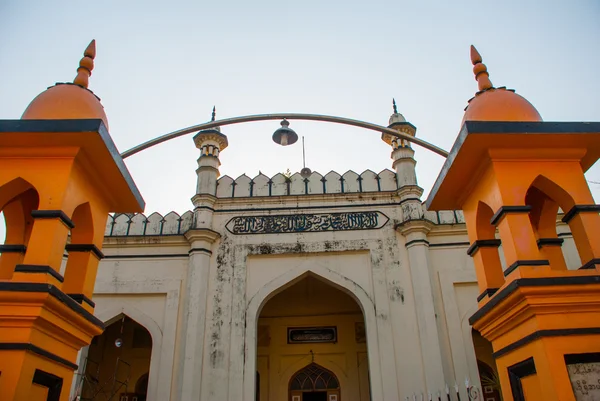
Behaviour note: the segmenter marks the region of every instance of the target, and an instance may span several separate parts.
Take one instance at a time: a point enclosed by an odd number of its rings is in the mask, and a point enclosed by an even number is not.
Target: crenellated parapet
[[[147,217],[143,214],[121,214],[109,215],[104,236],[118,237],[119,236],[149,236],[172,235],[182,235],[192,228],[194,215],[190,210],[180,215],[173,211],[163,216],[156,212],[151,214]]]
[[[228,176],[224,176],[219,179],[216,192],[217,198],[260,197],[296,195],[307,195],[372,192],[392,192],[398,189],[396,174],[390,170],[386,169],[377,174],[370,170],[366,170],[360,175],[351,170],[341,175],[337,172],[331,171],[324,176],[317,172],[312,172],[310,176],[305,178],[296,173],[288,177],[279,173],[271,178],[261,173],[253,178],[243,175],[234,180]]]

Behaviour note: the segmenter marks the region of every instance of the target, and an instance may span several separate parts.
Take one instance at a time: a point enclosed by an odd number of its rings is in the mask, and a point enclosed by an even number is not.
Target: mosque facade
[[[113,213],[108,218],[101,247],[85,246],[100,260],[94,286],[71,296],[105,325],[105,330],[78,353],[75,376],[70,386],[68,400],[162,401],[166,400],[323,401],[412,400],[501,400],[493,346],[470,325],[469,319],[493,293],[489,287],[482,293],[472,258],[481,247],[497,247],[503,270],[507,269],[500,240],[470,241],[462,210],[427,211],[417,179],[415,154],[410,141],[383,132],[381,139],[391,146],[391,168],[381,171],[278,174],[232,177],[221,175],[219,156],[228,146],[226,130],[218,127],[198,132],[192,139],[199,154],[196,186],[189,212],[181,213]],[[34,100],[23,116],[23,120],[93,118],[109,126],[100,103],[85,92],[95,50],[87,49],[75,84],[54,87]],[[534,107],[512,91],[492,86],[478,52],[471,50],[479,91],[469,104],[463,121],[542,121]],[[561,211],[557,214],[553,259],[562,258],[567,270],[577,270],[583,264]],[[387,127],[414,138],[417,129],[394,108]],[[282,144],[293,142],[295,134],[284,123],[273,139]],[[58,277],[67,276],[69,254],[85,250],[68,244]],[[65,96],[73,104],[59,105],[52,96]]]
[[[218,128],[199,132],[193,139],[199,153],[196,191],[191,209],[183,214],[116,214],[108,217],[103,248],[105,259],[100,263],[94,293],[95,313],[109,328],[80,354],[79,370],[72,391],[86,399],[108,384],[127,400],[248,400],[331,401],[402,400],[429,396],[468,399],[467,382],[473,398],[488,401],[501,400],[492,346],[467,321],[478,309],[479,291],[463,214],[460,210],[426,211],[416,177],[414,151],[408,141],[382,134],[391,151],[391,168],[381,171],[278,174],[274,176],[219,176],[219,155],[228,145],[227,135]],[[557,219],[557,231],[567,265],[574,270],[581,265],[567,225]],[[388,127],[414,136],[417,129],[394,109]]]

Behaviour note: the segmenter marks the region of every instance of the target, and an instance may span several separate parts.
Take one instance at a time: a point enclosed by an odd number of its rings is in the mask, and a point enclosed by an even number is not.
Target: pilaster
[[[429,243],[427,239],[427,234],[433,227],[433,223],[426,220],[409,220],[396,227],[397,231],[405,237],[405,245],[407,250],[410,268],[420,341],[423,369],[425,374],[426,388],[432,391],[439,388],[443,388],[445,383],[442,365],[442,355],[436,318],[435,303],[432,283],[434,282],[430,268],[429,257]]]
[[[193,400],[200,400],[201,383],[200,379],[202,370],[203,360],[207,296],[212,248],[213,244],[220,238],[220,234],[210,229],[193,229],[184,234],[190,244],[188,268],[183,296],[184,303],[184,316],[180,333],[180,340],[182,344],[178,361],[178,371],[180,372],[178,382],[180,391],[178,399]]]

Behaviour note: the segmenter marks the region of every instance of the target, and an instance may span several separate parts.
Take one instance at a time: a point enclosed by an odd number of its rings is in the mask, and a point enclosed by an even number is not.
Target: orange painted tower
[[[526,100],[509,89],[493,87],[479,53],[472,46],[471,57],[479,90],[467,107],[460,133],[427,201],[428,210],[463,209],[471,245],[468,252],[474,261],[480,292],[479,309],[470,319],[470,324],[492,343],[505,400],[571,401],[598,398],[585,398],[598,386],[596,394],[600,394],[600,227],[600,206],[595,204],[584,175],[600,156],[600,123],[567,123],[543,122],[537,110]],[[558,215],[570,226],[582,264],[578,270],[567,270],[561,247],[563,240],[557,236],[556,224]],[[504,255],[506,268],[502,267],[499,249]]]
[[[36,97],[27,108],[20,120],[0,120],[0,209],[4,214],[7,228],[5,244],[0,246],[0,399],[5,400],[33,401],[50,400],[67,401],[78,351],[103,331],[103,323],[93,315],[94,304],[91,300],[99,261],[103,256],[101,251],[108,212],[142,212],[145,204],[108,132],[107,118],[99,99],[87,88],[95,54],[95,44],[93,40],[85,51],[73,83],[56,84]],[[60,273],[65,251],[68,255],[64,276]]]

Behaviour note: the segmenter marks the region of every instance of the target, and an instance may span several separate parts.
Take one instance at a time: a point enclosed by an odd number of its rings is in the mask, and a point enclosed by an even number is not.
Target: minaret
[[[192,199],[195,209],[195,228],[210,228],[212,219],[212,210],[216,200],[216,194],[217,180],[220,174],[219,169],[220,164],[219,157],[220,152],[225,149],[228,145],[227,137],[220,132],[220,127],[216,127],[210,129],[204,130],[195,135],[193,139],[196,146],[200,151],[200,156],[198,160],[197,179],[197,187],[195,196]],[[213,107],[211,121],[215,121],[216,115],[216,107]]]
[[[396,173],[398,186],[397,193],[400,199],[402,215],[401,222],[395,227],[405,247],[408,256],[416,311],[420,342],[420,350],[423,362],[424,384],[430,390],[443,387],[444,379],[442,367],[439,362],[442,358],[437,324],[436,320],[435,297],[432,287],[433,280],[431,276],[435,274],[430,267],[428,234],[434,224],[423,218],[423,207],[420,198],[424,190],[418,186],[416,178],[414,152],[409,141],[386,134],[382,134],[382,140],[391,145],[393,149],[391,156]],[[415,136],[417,128],[407,121],[402,114],[398,113],[396,103],[394,98],[393,103],[393,113],[390,118],[388,127],[402,133]]]
[[[391,156],[393,162],[392,166],[396,171],[398,191],[401,200],[410,199],[417,199],[421,196],[423,192],[422,188],[418,187],[415,168],[416,164],[414,157],[414,151],[411,146],[409,141],[384,133],[382,133],[382,140],[392,146],[393,150]],[[416,127],[407,121],[402,114],[398,113],[395,99],[393,99],[393,113],[390,118],[388,128],[393,129],[397,131],[414,137],[416,133]]]
[[[211,259],[221,236],[218,232],[212,229],[212,222],[215,205],[217,201],[216,192],[220,164],[219,157],[221,151],[226,148],[228,144],[227,137],[221,133],[219,127],[201,131],[193,137],[194,143],[201,153],[198,161],[196,193],[192,199],[194,206],[194,223],[193,228],[184,234],[190,245],[188,267],[183,298],[185,302],[183,306],[185,312],[179,341],[180,345],[180,352],[178,366],[180,373],[176,399],[200,399],[201,384],[197,374],[202,368],[204,352],[204,336],[208,287],[210,276]],[[216,121],[216,109],[214,106],[211,121]]]

